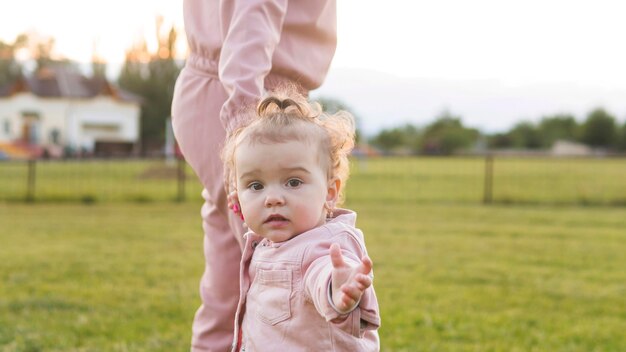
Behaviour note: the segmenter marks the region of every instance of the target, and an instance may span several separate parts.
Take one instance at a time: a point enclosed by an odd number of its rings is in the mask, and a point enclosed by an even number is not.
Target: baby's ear
[[[238,206],[240,210],[240,207],[238,195],[238,194],[237,190],[234,190],[230,192],[227,197],[228,207],[232,209],[234,206]]]
[[[335,202],[338,200],[339,195],[341,188],[341,181],[339,178],[335,177],[330,180],[329,179],[328,185],[326,201],[328,203],[334,207]]]
[[[228,201],[228,207],[237,215],[243,220],[244,220],[244,218],[241,206],[239,202],[238,194],[237,191],[233,191],[229,193],[227,197]]]

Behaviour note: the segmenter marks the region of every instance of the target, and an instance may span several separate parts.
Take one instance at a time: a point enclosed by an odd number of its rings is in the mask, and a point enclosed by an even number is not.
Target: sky
[[[626,3],[620,0],[448,0],[426,1],[392,0],[338,0],[338,47],[327,81],[312,95],[338,97],[356,111],[370,132],[402,122],[424,123],[443,110],[450,110],[474,127],[489,130],[503,130],[521,119],[537,120],[543,114],[570,112],[580,119],[595,106],[607,107],[622,122],[626,114],[626,49],[624,44]],[[11,42],[17,34],[32,30],[55,38],[57,52],[76,61],[89,61],[94,50],[111,63],[124,61],[124,51],[140,38],[145,37],[154,49],[155,16],[163,16],[165,29],[173,25],[183,33],[182,0],[144,0],[70,1],[21,0],[10,3],[10,11],[0,11],[0,40]],[[178,51],[185,54],[184,38],[181,34]]]
[[[460,0],[414,1],[390,0],[383,2],[343,0],[340,5],[339,24],[340,43],[335,61],[337,67],[359,66],[407,76],[455,79],[499,79],[510,85],[548,81],[568,81],[573,79],[598,84],[617,84],[626,88],[626,71],[623,67],[626,60],[626,47],[623,43],[626,26],[623,16],[626,10],[626,3],[619,0],[482,0],[464,1]]]

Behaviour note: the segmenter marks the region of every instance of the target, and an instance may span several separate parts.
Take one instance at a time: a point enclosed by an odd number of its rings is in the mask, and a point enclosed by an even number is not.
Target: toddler
[[[234,187],[230,197],[231,208],[242,216],[249,229],[246,233],[240,273],[240,296],[235,321],[235,336],[233,347],[234,351],[379,351],[378,328],[380,324],[379,308],[372,284],[372,263],[367,255],[362,232],[355,227],[356,213],[339,207],[349,170],[348,155],[354,144],[354,120],[345,111],[330,115],[320,113],[319,105],[310,105],[303,96],[288,92],[270,95],[258,105],[255,117],[228,137],[222,155],[227,173]]]

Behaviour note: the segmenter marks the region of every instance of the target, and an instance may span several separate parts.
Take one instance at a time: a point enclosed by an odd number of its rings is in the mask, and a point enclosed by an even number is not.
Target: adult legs
[[[182,152],[204,186],[202,194],[205,201],[201,210],[204,240],[205,270],[200,283],[200,293],[202,304],[196,313],[193,324],[192,351],[224,351],[230,349],[233,339],[234,317],[239,297],[239,272],[242,243],[243,226],[241,220],[228,211],[223,179],[223,169],[220,157],[220,152],[225,136],[225,132],[219,120],[219,111],[226,98],[226,94],[217,78],[186,68],[181,73],[176,85],[172,110],[174,132]]]

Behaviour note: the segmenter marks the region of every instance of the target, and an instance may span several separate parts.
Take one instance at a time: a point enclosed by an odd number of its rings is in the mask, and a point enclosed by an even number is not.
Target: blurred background
[[[619,351],[626,350],[626,258],[626,67],[624,4],[616,0],[533,1],[400,1],[343,0],[338,2],[338,48],[326,82],[310,95],[330,111],[346,109],[357,117],[358,144],[353,154],[346,206],[357,210],[375,266],[383,320],[381,332],[383,351]],[[198,304],[197,286],[203,267],[199,214],[201,186],[177,150],[170,126],[170,109],[174,83],[187,55],[181,1],[60,1],[20,0],[0,12],[0,259],[0,351],[167,351],[188,349],[191,321]]]
[[[618,17],[622,6],[618,1],[551,1],[503,2],[483,0],[470,4],[458,0],[431,3],[392,1],[382,6],[372,1],[343,1],[338,4],[338,49],[327,80],[311,97],[327,101],[327,105],[348,108],[359,118],[359,129],[365,141],[383,153],[447,153],[492,149],[512,149],[549,150],[558,141],[577,143],[579,147],[600,148],[599,152],[622,152],[626,149],[625,114],[626,72],[623,68],[626,52],[620,42],[626,26]],[[22,120],[7,116],[12,94],[25,89],[41,99],[54,95],[67,99],[98,95],[105,78],[123,101],[139,107],[140,124],[130,124],[122,129],[137,129],[118,136],[134,146],[117,146],[143,155],[163,151],[172,85],[187,55],[181,1],[116,1],[95,3],[23,1],[2,12],[0,81],[3,117],[1,143],[32,137],[44,148],[99,151],[116,146],[95,146],[100,138],[83,136],[99,132],[97,123],[89,123],[88,131],[68,131],[50,126],[27,113],[38,113],[24,108]],[[428,132],[437,128],[436,121],[458,131],[455,141],[436,146]],[[396,135],[402,135],[411,141],[387,140]],[[76,16],[64,15],[75,10]]]

